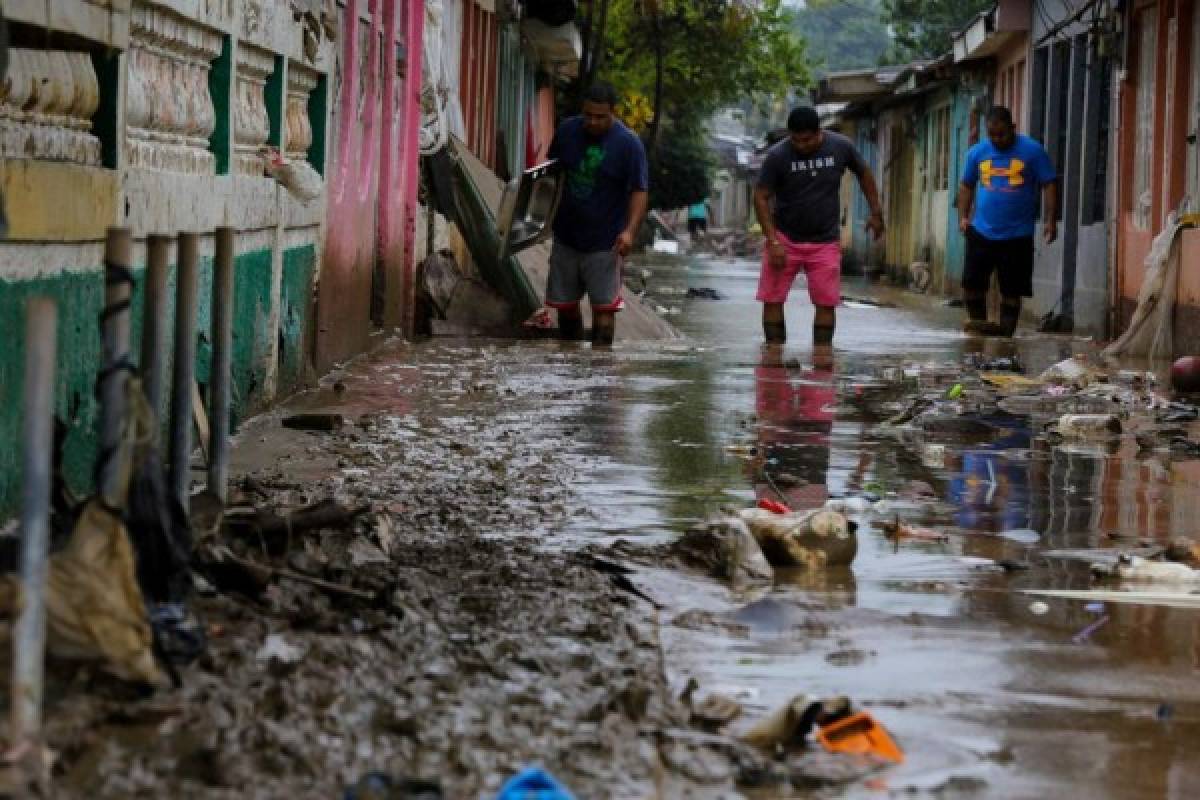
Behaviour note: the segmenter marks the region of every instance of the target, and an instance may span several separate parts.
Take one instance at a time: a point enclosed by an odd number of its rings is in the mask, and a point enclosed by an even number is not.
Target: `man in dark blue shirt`
[[[615,313],[623,307],[621,265],[631,248],[647,207],[648,171],[644,148],[639,138],[615,117],[616,96],[612,86],[597,83],[585,95],[581,115],[565,120],[558,128],[549,151],[550,158],[560,160],[566,172],[566,185],[553,225],[554,236],[545,303],[558,311],[559,330],[563,338],[581,339],[583,326],[579,303],[586,292],[592,311],[592,344],[611,345],[615,329]]]
[[[961,230],[967,239],[963,279],[964,302],[969,316],[965,329],[970,333],[1012,336],[1017,326],[1023,297],[1031,297],[1034,254],[1033,240],[1039,193],[1044,193],[1043,235],[1048,244],[1057,237],[1057,176],[1046,151],[1036,140],[1016,133],[1010,109],[993,105],[987,116],[987,138],[969,149],[957,198]],[[1002,298],[999,324],[987,321],[986,298],[993,270],[996,272]]]

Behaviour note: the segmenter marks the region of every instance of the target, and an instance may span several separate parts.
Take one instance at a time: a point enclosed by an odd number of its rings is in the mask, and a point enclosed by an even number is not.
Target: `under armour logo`
[[[995,166],[991,159],[980,162],[980,177],[984,188],[992,188],[992,177],[998,177],[1007,178],[1007,187],[1016,187],[1024,184],[1023,172],[1025,164],[1020,160],[1013,157],[1007,167]]]

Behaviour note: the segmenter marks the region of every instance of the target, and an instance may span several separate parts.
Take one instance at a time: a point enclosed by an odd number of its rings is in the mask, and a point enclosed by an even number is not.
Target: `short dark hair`
[[[807,106],[801,106],[792,110],[788,116],[787,125],[788,130],[795,133],[816,132],[820,130],[820,121],[819,116],[815,108]]]
[[[995,122],[1008,125],[1013,125],[1014,123],[1012,112],[1009,108],[999,105],[992,105],[986,116],[986,122]]]
[[[618,103],[617,94],[615,89],[610,83],[596,83],[589,87],[583,95],[583,101],[609,105],[610,107],[615,109]]]

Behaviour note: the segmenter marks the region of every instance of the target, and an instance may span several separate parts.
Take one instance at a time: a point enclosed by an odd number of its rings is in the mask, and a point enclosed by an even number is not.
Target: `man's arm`
[[[866,223],[867,230],[871,231],[877,242],[884,234],[886,229],[877,184],[872,171],[864,163],[856,174],[860,188],[868,203],[870,210],[870,215]]]
[[[754,207],[757,220],[766,240],[766,246],[770,263],[778,269],[786,265],[786,254],[775,227],[770,206],[772,191],[768,186],[760,184],[755,187],[754,194]]]
[[[1047,244],[1052,243],[1057,237],[1058,195],[1058,185],[1056,180],[1043,184],[1043,234]]]
[[[966,233],[971,223],[974,199],[974,187],[964,182],[959,184],[956,206],[959,214],[959,228],[961,232]]]
[[[616,251],[623,257],[628,255],[632,248],[638,230],[646,213],[648,205],[648,192],[644,190],[634,190],[630,195],[627,214],[628,218],[627,226],[618,237],[615,246]]]

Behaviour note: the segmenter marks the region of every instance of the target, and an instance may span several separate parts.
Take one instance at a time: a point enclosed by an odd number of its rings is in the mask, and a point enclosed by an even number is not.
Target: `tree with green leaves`
[[[650,113],[641,129],[654,175],[697,189],[655,198],[657,208],[674,207],[703,199],[709,188],[693,180],[698,170],[711,171],[711,161],[703,135],[703,122],[718,109],[749,99],[763,104],[772,96],[806,89],[811,81],[804,41],[793,32],[791,13],[780,0],[596,0],[582,9],[586,54],[581,72],[581,86],[600,79],[612,81],[621,96],[634,105],[643,98]],[[666,134],[674,140],[669,148],[659,148]]]
[[[804,6],[792,12],[792,31],[806,41],[809,55],[815,69],[822,73],[844,71],[876,66],[887,56],[893,42],[882,17],[883,10],[879,0],[806,0]]]
[[[882,0],[884,20],[890,27],[894,41],[890,60],[897,62],[936,58],[950,51],[952,47],[953,34],[962,28],[981,11],[994,5],[994,0]]]

